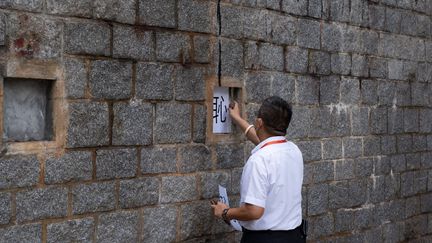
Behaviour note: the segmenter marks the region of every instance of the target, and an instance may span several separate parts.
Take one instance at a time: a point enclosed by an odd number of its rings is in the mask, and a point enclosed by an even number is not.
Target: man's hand
[[[237,120],[241,119],[240,109],[239,108],[239,104],[235,101],[234,101],[230,103],[229,107],[230,109],[229,108],[229,113],[231,117],[234,121],[239,121]]]
[[[219,201],[211,201],[211,206],[213,209],[214,215],[217,217],[222,218],[222,213],[224,209],[229,208],[228,205],[225,204]]]

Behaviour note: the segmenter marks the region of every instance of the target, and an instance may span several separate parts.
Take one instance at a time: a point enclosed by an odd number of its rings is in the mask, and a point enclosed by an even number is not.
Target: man
[[[288,103],[279,97],[274,96],[265,99],[260,108],[254,125],[249,125],[247,121],[242,118],[237,103],[230,106],[230,114],[233,121],[244,131],[247,138],[256,145],[243,169],[240,188],[241,206],[237,208],[230,208],[221,202],[212,202],[215,216],[223,218],[227,222],[233,219],[239,220],[243,230],[242,243],[291,242],[305,242],[306,237],[302,229],[301,191],[303,176],[303,160],[301,152],[295,144],[286,140],[285,135],[292,116],[292,110]]]

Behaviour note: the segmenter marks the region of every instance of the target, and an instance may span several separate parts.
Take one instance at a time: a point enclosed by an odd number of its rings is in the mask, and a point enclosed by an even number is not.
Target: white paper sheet
[[[213,133],[231,133],[231,119],[229,115],[229,103],[230,105],[229,88],[227,87],[215,87],[213,95],[213,105],[212,103],[213,110]]]
[[[219,200],[224,203],[228,205],[229,207],[229,201],[226,188],[220,185],[219,186]],[[234,229],[238,231],[242,231],[242,227],[241,226],[237,220],[230,220],[231,225]]]

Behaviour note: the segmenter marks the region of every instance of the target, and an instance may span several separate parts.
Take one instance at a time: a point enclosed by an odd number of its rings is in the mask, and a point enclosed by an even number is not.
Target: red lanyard
[[[269,145],[278,144],[285,143],[288,141],[284,139],[282,140],[277,140],[266,143],[259,149],[261,149]]]

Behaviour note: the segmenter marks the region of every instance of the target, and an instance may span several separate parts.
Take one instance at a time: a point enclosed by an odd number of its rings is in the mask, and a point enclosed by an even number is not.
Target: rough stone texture
[[[45,163],[45,183],[49,184],[62,183],[73,181],[90,180],[92,177],[92,170],[93,172],[91,152],[82,151],[72,151],[74,152],[69,152],[58,158],[54,157],[48,158]]]
[[[189,201],[197,198],[197,193],[196,188],[197,180],[195,176],[173,176],[169,177],[162,177],[161,199],[161,203],[180,202],[185,201]]]
[[[139,216],[138,212],[132,211],[128,211],[126,212],[118,212],[107,214],[102,214],[99,218],[98,225],[96,231],[96,242],[138,242],[138,226]]]
[[[8,228],[0,229],[0,242],[11,242],[34,243],[41,243],[42,241],[42,225],[40,224],[29,224],[25,225],[19,225],[13,226]]]
[[[210,169],[212,167],[211,152],[209,148],[205,146],[199,145],[192,145],[190,146],[186,146],[179,148],[178,155],[179,153],[179,164],[180,172],[192,172],[206,170]]]
[[[115,25],[113,28],[113,56],[117,58],[127,58],[141,60],[154,60],[155,50],[153,39],[153,31],[145,31],[139,28],[129,27],[121,25]]]
[[[67,147],[79,147],[94,146],[107,145],[109,142],[108,125],[108,106],[104,103],[97,103],[93,102],[89,103],[85,102],[69,103],[69,112],[67,136]]]
[[[65,78],[66,93],[68,98],[84,98],[86,89],[87,81],[87,74],[86,65],[83,60],[70,58],[64,60]]]
[[[156,242],[168,242],[172,241],[176,238],[177,212],[176,208],[173,206],[161,206],[163,207],[149,208],[145,208],[144,213],[143,238],[147,241],[151,243]]]
[[[194,0],[190,1],[191,0],[180,0],[178,3],[178,15],[179,13],[178,25],[179,29],[189,31],[209,33],[212,31],[212,23],[215,23],[212,18],[213,14],[212,13],[215,9],[215,5],[211,2],[202,2]]]
[[[44,18],[38,15],[15,14],[11,13],[6,19],[6,33],[7,35],[4,41],[9,40],[8,43],[10,53],[16,56],[25,58],[54,59],[61,57],[62,39],[62,24],[56,20]],[[25,6],[31,2],[35,3],[35,1],[21,1],[14,1],[19,2]]]
[[[82,54],[103,55],[108,56],[110,53],[110,41],[111,31],[109,26],[104,24],[94,23],[69,23],[65,25],[65,32],[64,43],[66,52],[72,54]]]
[[[139,15],[140,23],[153,26],[168,27],[175,27],[176,23],[176,4],[175,0],[162,0],[164,1],[156,0],[138,0],[140,8],[139,11]]]
[[[62,188],[50,187],[48,188],[31,190],[17,193],[16,200],[16,207],[17,213],[16,217],[19,222],[29,221],[33,220],[66,216],[67,204],[67,188]]]
[[[135,176],[137,168],[137,153],[135,149],[114,149],[110,150],[96,150],[96,177],[99,179],[109,179],[118,178],[131,177]]]
[[[141,150],[141,158],[140,165],[142,173],[163,173],[176,172],[177,169],[176,164],[176,147],[166,147],[156,146],[154,147],[146,147]]]
[[[103,60],[101,61],[96,61],[92,62],[91,67],[89,78],[90,90],[91,93],[94,98],[109,99],[120,99],[129,98],[131,94],[132,84],[132,64],[128,62],[108,61]]]
[[[73,214],[82,214],[88,212],[93,212],[106,211],[114,209],[115,205],[115,200],[114,183],[110,182],[106,182],[102,183],[98,183],[78,185],[72,189],[72,196]]]
[[[70,242],[68,241],[77,242],[92,242],[92,240],[95,224],[93,218],[82,218],[84,219],[71,220],[64,222],[48,224],[47,229],[47,242],[51,243],[62,242]]]
[[[187,35],[179,33],[157,32],[156,35],[156,60],[163,62],[178,62],[185,63],[190,62],[191,57],[190,56],[191,50],[190,37]]]
[[[155,134],[155,143],[183,143],[188,142],[191,138],[191,106],[187,104],[156,104],[156,121],[154,130]]]
[[[175,66],[173,65],[160,64],[144,63],[138,63],[137,68],[136,90],[136,94],[138,98],[148,99],[153,100],[169,100],[173,98],[173,92],[174,72]]]
[[[39,178],[39,174],[40,168],[38,159],[34,156],[12,156],[10,157],[4,157],[0,159],[0,189],[4,189],[21,187],[32,186],[38,182]]]
[[[135,102],[133,101],[128,104],[122,103],[118,103],[114,104],[113,111],[114,112],[112,141],[114,145],[148,145],[152,143],[153,137],[153,106],[149,104],[145,103]]]
[[[72,2],[65,0],[48,0],[46,3],[47,8],[48,12],[52,14],[63,15],[68,15],[82,17],[91,17],[92,15],[92,1],[90,0],[83,0]]]
[[[213,216],[207,200],[218,196],[217,184],[227,186],[232,208],[238,205],[242,169],[254,145],[246,140],[237,126],[231,136],[211,134],[208,113],[212,111],[207,94],[212,85],[241,86],[241,109],[249,123],[253,123],[261,103],[268,96],[279,95],[293,106],[293,117],[286,137],[297,144],[303,154],[304,168],[302,216],[310,222],[308,242],[431,242],[432,142],[432,75],[431,6],[427,0],[225,0],[220,3],[221,27],[218,20],[218,1],[198,0],[75,0],[0,0],[0,81],[21,78],[55,80],[52,100],[55,104],[55,141],[19,144],[4,143],[0,158],[0,242],[126,242],[240,242],[241,235]],[[4,88],[2,95],[6,97],[10,92]]]
[[[11,201],[12,198],[10,193],[0,193],[0,225],[7,224],[9,223],[12,216],[12,212]]]
[[[94,16],[101,19],[110,20],[118,22],[131,24],[135,23],[136,11],[137,4],[135,3],[139,0],[97,0],[93,2],[94,10]]]
[[[183,101],[196,101],[205,100],[205,80],[206,70],[200,67],[194,68],[185,68],[178,66],[175,71],[175,88],[176,100]]]
[[[159,202],[159,190],[160,184],[159,179],[151,177],[147,178],[143,178],[130,180],[121,181],[120,184],[119,195],[119,199],[120,207],[125,208],[132,208],[155,204]]]

